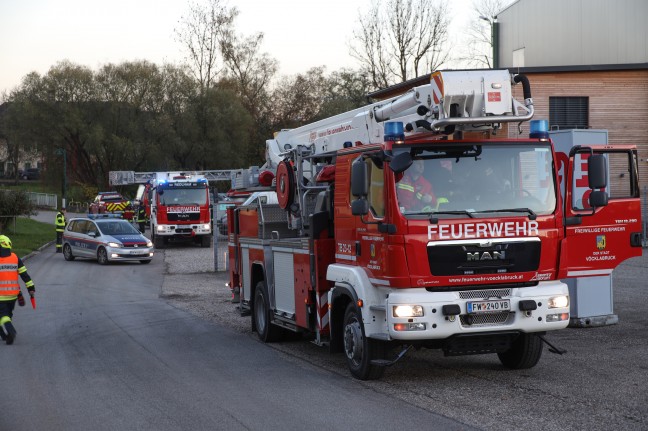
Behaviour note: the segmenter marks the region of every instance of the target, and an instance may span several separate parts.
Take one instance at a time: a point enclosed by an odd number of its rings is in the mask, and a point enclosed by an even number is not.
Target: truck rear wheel
[[[543,348],[543,342],[537,335],[522,333],[518,337],[513,343],[510,349],[504,352],[497,354],[501,362],[505,367],[513,369],[526,369],[534,367],[539,361],[541,357]]]
[[[385,344],[379,341],[370,339],[365,336],[361,313],[357,308],[354,303],[350,303],[347,307],[344,318],[343,327],[343,344],[348,366],[350,371],[353,376],[361,380],[371,380],[380,378],[384,372],[384,367],[371,364],[372,359],[384,359],[386,352],[386,348]]]
[[[282,329],[270,323],[270,310],[267,289],[264,282],[262,281],[257,283],[255,291],[252,316],[254,327],[260,339],[264,342],[270,342],[279,341],[281,337],[281,330]]]

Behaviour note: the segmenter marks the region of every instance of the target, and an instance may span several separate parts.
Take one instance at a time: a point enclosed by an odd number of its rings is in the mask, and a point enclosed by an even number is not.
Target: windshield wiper
[[[469,217],[470,218],[474,218],[474,216],[471,211],[463,210],[457,210],[455,211],[437,211],[433,213],[431,213],[429,217],[430,221],[430,223],[435,224],[439,223],[438,222],[438,217],[435,217],[440,214],[445,215],[465,215]]]
[[[482,213],[486,212],[491,213],[503,213],[508,212],[525,213],[529,214],[529,218],[530,220],[534,220],[537,218],[537,214],[532,210],[529,208],[511,208],[509,209],[486,210],[481,210],[475,211],[473,212]]]

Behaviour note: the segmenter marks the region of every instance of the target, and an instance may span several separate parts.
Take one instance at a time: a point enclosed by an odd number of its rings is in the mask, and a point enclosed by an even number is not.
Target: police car
[[[144,264],[149,264],[154,254],[152,242],[141,234],[130,222],[106,214],[102,218],[92,219],[84,217],[73,218],[68,222],[63,235],[63,253],[65,260],[71,261],[78,257],[96,259],[98,263],[104,265],[110,262],[121,261],[138,261]]]

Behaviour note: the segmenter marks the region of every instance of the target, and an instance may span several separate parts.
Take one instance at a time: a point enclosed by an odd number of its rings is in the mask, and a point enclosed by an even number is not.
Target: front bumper
[[[569,304],[563,308],[549,308],[549,299],[569,295],[567,285],[559,281],[540,282],[536,287],[492,289],[479,289],[457,292],[431,292],[419,289],[407,289],[392,291],[388,296],[385,309],[388,339],[403,340],[423,340],[443,339],[460,334],[471,334],[490,333],[499,331],[542,332],[566,328],[569,322]],[[484,300],[485,298],[510,299],[510,310],[484,313],[467,313],[467,302]],[[395,305],[420,305],[423,309],[423,315],[419,317],[394,317],[392,310]],[[530,301],[535,302],[537,309],[528,311],[520,310]],[[444,306],[448,306],[445,310],[459,310],[459,315],[452,316],[444,314]],[[556,320],[556,314],[559,320],[547,321],[547,316]],[[520,301],[525,301],[521,308]]]
[[[124,247],[116,248],[118,247],[106,247],[109,261],[134,261],[151,260],[154,254],[153,247],[140,247],[136,248]]]
[[[184,237],[200,235],[210,235],[212,232],[211,223],[199,224],[175,225],[169,224],[161,225],[157,225],[155,234],[162,236],[180,236]]]

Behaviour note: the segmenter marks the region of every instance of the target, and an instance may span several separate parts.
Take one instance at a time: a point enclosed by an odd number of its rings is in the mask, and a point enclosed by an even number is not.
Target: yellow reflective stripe
[[[26,281],[25,285],[27,288],[35,286],[34,285],[34,284],[33,280],[31,280],[27,282]]]
[[[21,274],[27,271],[25,266],[21,266],[23,267],[18,268],[18,273]]]
[[[421,198],[422,200],[423,195],[419,192],[420,193],[416,193],[416,198],[420,200]]]
[[[11,318],[8,316],[4,316],[0,318],[0,325],[4,325],[6,323],[11,322]]]
[[[415,190],[413,186],[405,184],[399,184],[398,187],[399,189],[403,189],[412,192],[416,191]]]
[[[436,208],[438,211],[440,204],[449,203],[449,201],[448,199],[444,197],[441,197],[437,199],[437,203]]]

